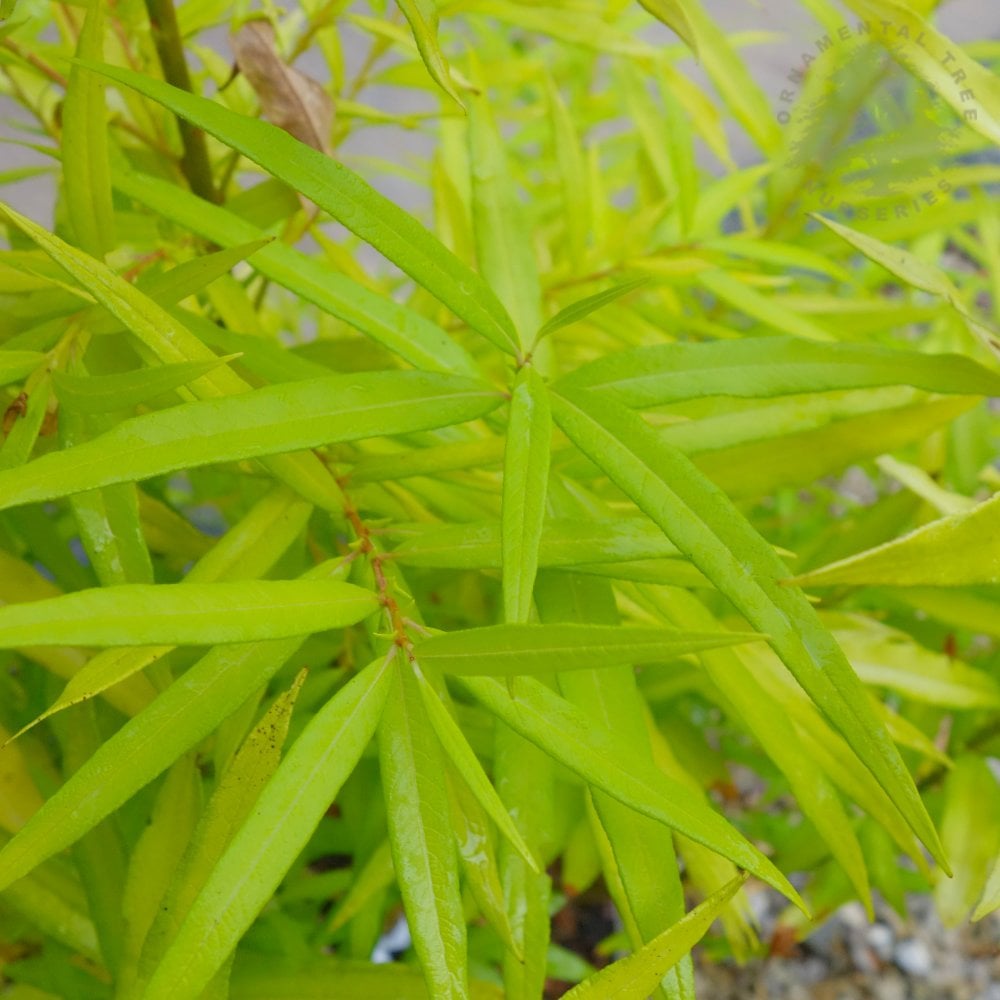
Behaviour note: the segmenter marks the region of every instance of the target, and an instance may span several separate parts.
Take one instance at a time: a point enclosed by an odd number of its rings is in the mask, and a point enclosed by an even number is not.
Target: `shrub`
[[[848,0],[852,21],[811,0],[824,32],[793,90],[770,101],[696,0],[508,2],[307,2],[291,9],[195,1],[7,3],[0,50],[5,89],[31,118],[22,133],[42,163],[4,173],[8,186],[35,172],[56,182],[53,228],[4,207],[0,368],[7,398],[0,463],[0,646],[3,650],[0,930],[12,998],[537,997],[567,981],[574,997],[692,996],[691,949],[719,917],[712,954],[746,957],[758,948],[745,879],[769,884],[793,904],[783,920],[799,936],[844,901],[931,891],[949,923],[1000,907],[1000,791],[986,758],[997,750],[999,521],[991,397],[999,396],[994,142],[1000,137],[1000,90],[985,45],[968,54],[897,0]],[[600,971],[550,939],[550,915],[587,890],[613,902],[621,926],[599,953],[629,952]],[[371,965],[373,951],[404,912],[406,962]],[[857,60],[858,18],[897,58]],[[757,163],[737,166],[730,125],[757,147]],[[363,129],[379,137],[378,158],[351,151]],[[231,29],[235,68],[217,49],[219,27]],[[859,105],[879,130],[859,140]]]

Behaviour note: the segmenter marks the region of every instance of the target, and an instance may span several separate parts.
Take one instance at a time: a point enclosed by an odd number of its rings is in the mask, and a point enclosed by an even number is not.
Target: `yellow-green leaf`
[[[883,28],[873,34],[892,56],[930,87],[934,93],[950,105],[962,122],[1000,145],[1000,83],[994,74],[964,53],[962,47],[945,36],[909,6],[899,0],[845,0],[846,6],[860,16],[872,19]]]
[[[570,704],[534,678],[519,678],[513,699],[504,684],[494,678],[465,676],[459,681],[480,703],[516,732],[532,742],[589,783],[629,807],[709,847],[767,882],[804,909],[804,905],[790,883],[758,850],[741,836],[729,823],[684,788],[638,756],[628,742]]]
[[[697,55],[698,51],[697,40],[688,17],[686,7],[683,0],[639,0],[640,4],[653,16],[675,32]]]
[[[435,0],[395,0],[409,24],[422,59],[430,75],[447,94],[461,106],[463,103],[457,91],[448,65],[442,53],[438,36],[438,12]]]
[[[794,579],[801,586],[849,585],[942,586],[1000,583],[1000,495],[980,504],[971,511],[936,520],[896,540],[801,575]]]
[[[428,724],[423,702],[409,662],[394,667],[392,685],[380,727],[378,740],[393,861],[414,944],[430,994],[441,1000],[462,1000],[468,996],[468,978],[465,923],[460,894],[457,852],[451,828],[446,786],[443,781],[441,751],[434,732]]]
[[[68,216],[77,245],[98,259],[115,245],[114,221],[108,153],[108,129],[104,95],[105,85],[98,75],[75,63],[71,68],[62,110],[62,142],[63,174]],[[100,0],[88,0],[86,14],[77,47],[77,57],[99,61],[103,57],[104,7]]]
[[[722,492],[705,479],[685,456],[665,443],[647,423],[630,411],[581,390],[571,396],[553,395],[553,415],[566,434],[650,517],[754,626],[769,635],[769,641],[798,681],[851,743],[856,753],[876,777],[934,856],[943,861],[939,840],[912,779],[889,736],[868,703],[860,683],[832,636],[824,629],[809,602],[798,588],[779,583],[790,575],[783,563]]]
[[[540,377],[532,366],[526,365],[519,371],[512,390],[504,467],[501,522],[504,616],[507,623],[523,623],[529,620],[545,512],[551,449],[552,426],[547,391]]]
[[[944,807],[941,825],[942,839],[949,856],[954,859],[954,878],[939,880],[933,890],[938,911],[945,926],[954,927],[964,922],[979,899],[995,859],[1000,853],[1000,786],[987,761],[977,756],[967,755],[959,758],[946,778]]]
[[[220,105],[140,74],[108,65],[88,62],[86,66],[152,99],[236,149],[311,200],[402,269],[492,343],[508,353],[516,353],[517,339],[509,315],[486,283],[449,252],[421,224],[339,162],[295,140],[290,134],[265,122],[240,115]]]
[[[258,581],[200,584],[125,585],[82,591],[34,602],[0,606],[0,649],[28,645],[62,645],[67,644],[124,646],[151,643],[190,644],[239,643],[296,636],[355,623],[378,609],[376,596],[355,585],[330,581]]]
[[[72,449],[45,455],[23,468],[0,473],[0,508],[63,496],[115,482],[131,481],[203,464],[279,454],[340,441],[432,428],[461,422],[491,411],[503,398],[487,384],[444,374],[387,371],[335,376],[267,387],[247,393],[189,403],[127,419],[103,434]]]
[[[707,931],[724,907],[746,881],[747,875],[743,873],[712,895],[676,924],[652,940],[637,952],[610,965],[565,995],[572,1000],[641,1000],[652,992],[669,969],[688,953]]]
[[[211,980],[276,889],[358,761],[376,729],[384,707],[391,675],[386,662],[380,659],[358,674],[318,711],[293,744],[261,794],[248,819],[231,842],[188,911],[172,943],[149,981],[143,1000],[195,1000]]]
[[[491,676],[529,674],[607,667],[630,663],[662,662],[692,651],[761,640],[765,637],[752,633],[725,632],[685,632],[680,630],[568,623],[564,624],[506,624],[447,633],[424,640],[415,649],[419,659],[447,673],[463,676]]]

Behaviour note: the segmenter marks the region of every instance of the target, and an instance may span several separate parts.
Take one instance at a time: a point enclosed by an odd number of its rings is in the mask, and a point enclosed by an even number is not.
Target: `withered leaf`
[[[245,23],[231,39],[238,67],[259,97],[264,117],[301,141],[318,150],[329,153],[334,111],[332,99],[317,81],[284,62],[277,51],[273,26],[263,19]]]

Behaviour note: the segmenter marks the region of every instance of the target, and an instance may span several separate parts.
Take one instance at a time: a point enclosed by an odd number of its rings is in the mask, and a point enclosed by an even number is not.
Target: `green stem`
[[[190,75],[184,53],[172,0],[145,0],[153,38],[165,79],[169,84],[193,93]],[[178,122],[183,148],[181,169],[192,191],[202,198],[212,202],[217,201],[204,132],[178,117]]]

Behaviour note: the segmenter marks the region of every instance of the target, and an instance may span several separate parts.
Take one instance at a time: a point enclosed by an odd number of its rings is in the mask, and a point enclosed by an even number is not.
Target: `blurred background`
[[[759,85],[772,100],[775,114],[780,110],[780,96],[790,72],[801,64],[803,51],[815,51],[815,40],[823,33],[803,0],[701,0],[725,30],[742,36],[741,50]],[[407,183],[404,178],[386,172],[374,177],[363,165],[368,158],[392,159],[401,164],[425,162],[434,142],[430,134],[390,124],[355,128],[338,151],[346,163],[362,170],[383,192],[418,214],[430,207],[423,203],[423,190]],[[1000,4],[993,0],[946,0],[941,4],[937,22],[944,33],[959,42],[1000,38]],[[54,198],[52,177],[38,174],[6,188],[14,208],[41,222],[50,223]],[[376,86],[365,89],[365,100],[372,105],[397,112],[427,110],[427,105],[414,105],[414,92]],[[0,93],[0,140],[31,137],[24,132],[31,124],[12,100]],[[0,144],[0,171],[45,164],[45,158],[26,148],[5,143]],[[751,165],[760,156],[749,139],[733,124],[729,135],[734,153],[740,165]],[[222,26],[201,33],[198,40],[228,60],[232,58],[228,29]],[[296,63],[299,69],[325,83],[328,77],[325,62],[316,51],[306,51]],[[368,48],[345,37],[343,48],[348,79],[358,72]],[[684,57],[681,68],[710,91],[712,86],[692,55]],[[677,39],[663,26],[652,25],[648,33],[649,40],[675,45]],[[19,0],[19,7],[43,8],[48,0]],[[853,24],[858,18],[845,11],[845,24]],[[200,0],[186,0],[187,4],[197,5]]]

